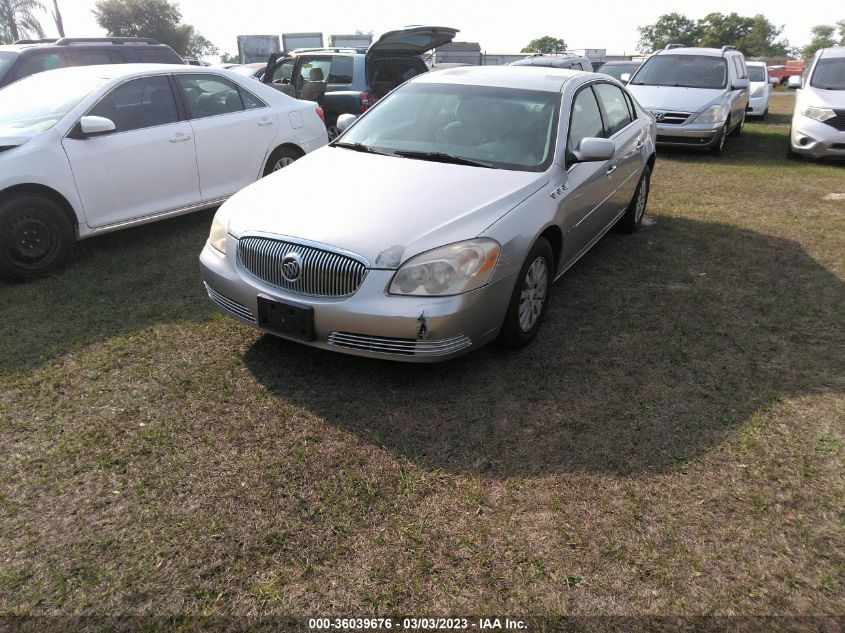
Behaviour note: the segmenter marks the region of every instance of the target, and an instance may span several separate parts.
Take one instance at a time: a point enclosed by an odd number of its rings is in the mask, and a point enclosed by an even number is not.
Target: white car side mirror
[[[612,140],[602,138],[588,137],[582,139],[573,153],[576,160],[580,162],[588,162],[609,160],[615,155],[615,146]]]
[[[115,123],[110,119],[104,117],[94,116],[83,116],[80,120],[80,127],[81,131],[84,136],[90,136],[108,133],[116,130]]]
[[[791,89],[800,89],[802,85],[802,77],[795,75],[788,77],[788,87]]]
[[[746,78],[739,78],[733,81],[732,88],[735,89],[745,89],[749,88],[749,80]]]
[[[349,113],[345,113],[338,116],[337,123],[337,128],[341,133],[347,130],[357,118],[357,116]]]
[[[776,77],[769,77],[769,83],[773,85],[778,85],[780,82],[778,78]]]
[[[620,77],[620,81],[624,84],[628,84],[630,80],[631,76],[631,73],[622,73]]]

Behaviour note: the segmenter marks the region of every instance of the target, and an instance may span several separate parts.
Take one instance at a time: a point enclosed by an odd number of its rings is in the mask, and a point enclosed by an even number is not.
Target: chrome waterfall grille
[[[327,342],[334,346],[363,351],[402,355],[425,356],[443,356],[462,350],[472,345],[471,339],[463,334],[444,339],[432,340],[419,340],[376,336],[336,331],[329,334]]]
[[[355,294],[363,280],[367,269],[363,262],[344,254],[273,238],[249,236],[239,239],[238,254],[240,263],[247,272],[268,284],[293,293],[318,297],[345,297]]]
[[[206,282],[205,287],[209,297],[217,306],[238,316],[255,324],[256,319],[250,310],[245,306],[229,298],[213,289]]]

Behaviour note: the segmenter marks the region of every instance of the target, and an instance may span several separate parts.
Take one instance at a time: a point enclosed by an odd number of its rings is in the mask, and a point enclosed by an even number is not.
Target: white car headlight
[[[395,274],[389,288],[389,294],[423,296],[441,296],[461,294],[482,287],[489,282],[498,259],[500,248],[499,242],[488,238],[477,238],[440,247],[415,256],[406,262]]]
[[[226,245],[228,233],[228,221],[223,219],[219,210],[215,215],[213,219],[208,240],[210,245],[220,252],[224,254],[226,253]]]
[[[818,121],[823,122],[828,120],[837,116],[833,110],[829,108],[819,107],[806,105],[801,108],[801,114]]]
[[[751,98],[758,98],[763,96],[764,92],[764,86],[760,85],[753,90],[751,94]]]
[[[726,117],[725,114],[725,110],[721,104],[715,104],[708,107],[698,114],[695,118],[695,123],[711,123],[724,121]]]

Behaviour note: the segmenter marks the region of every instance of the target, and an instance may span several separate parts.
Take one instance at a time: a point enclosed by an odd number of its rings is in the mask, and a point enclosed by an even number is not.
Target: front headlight
[[[695,118],[695,123],[710,123],[725,121],[725,110],[721,104],[715,104],[708,107],[698,114]]]
[[[219,209],[213,219],[208,240],[210,245],[220,252],[224,254],[226,253],[226,246],[228,231],[228,222],[222,218]]]
[[[837,116],[835,112],[832,109],[828,108],[812,106],[804,106],[801,110],[801,114],[818,121],[823,122],[828,120]]]
[[[758,98],[763,96],[764,92],[764,86],[760,85],[753,90],[751,94],[751,98]]]
[[[416,256],[407,261],[395,274],[389,288],[389,294],[423,296],[440,296],[462,294],[486,285],[490,280],[500,252],[500,243],[488,238],[479,238],[452,244],[431,250]]]

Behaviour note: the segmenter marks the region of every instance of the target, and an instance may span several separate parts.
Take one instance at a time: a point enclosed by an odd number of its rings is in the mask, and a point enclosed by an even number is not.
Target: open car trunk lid
[[[437,47],[452,41],[459,31],[449,27],[425,26],[414,26],[385,33],[374,43],[370,46],[367,52],[367,61],[375,55],[384,53],[389,54],[403,54],[420,55]]]

